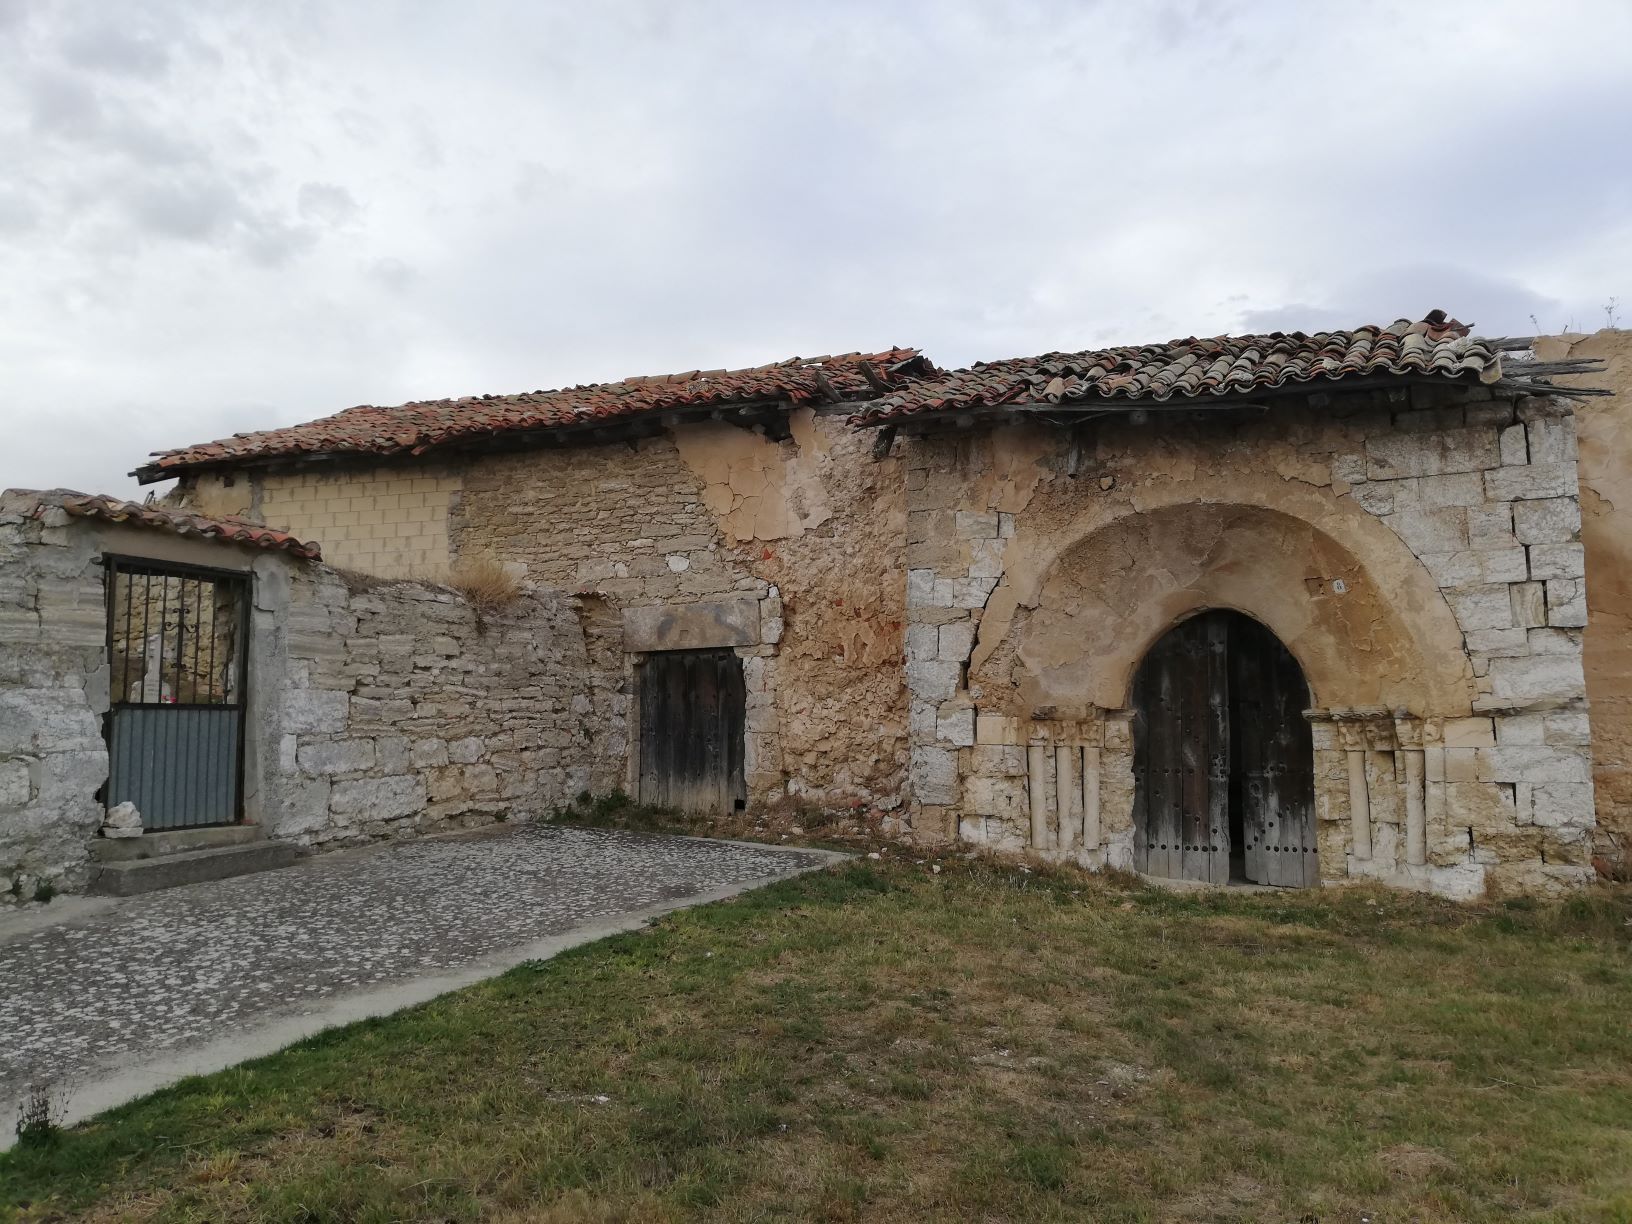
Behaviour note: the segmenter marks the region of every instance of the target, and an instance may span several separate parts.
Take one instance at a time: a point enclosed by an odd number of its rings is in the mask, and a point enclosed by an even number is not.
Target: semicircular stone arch
[[[1176,624],[1203,609],[1218,608],[1241,612],[1267,626],[1290,650],[1308,678],[1313,705],[1323,708],[1380,707],[1424,716],[1466,714],[1473,696],[1471,671],[1455,621],[1427,574],[1385,576],[1326,531],[1290,513],[1257,505],[1188,502],[1128,512],[1058,551],[1025,594],[1030,609],[1016,620],[1008,659],[1018,698],[1029,707],[1122,709],[1127,703],[1134,673],[1152,644]],[[1409,617],[1399,611],[1402,600],[1412,609]]]

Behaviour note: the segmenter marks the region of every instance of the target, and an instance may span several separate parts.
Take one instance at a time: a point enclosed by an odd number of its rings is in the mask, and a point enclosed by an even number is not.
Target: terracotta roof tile
[[[648,414],[739,404],[861,399],[899,381],[908,373],[933,371],[914,348],[803,358],[742,370],[698,370],[548,391],[414,402],[394,407],[358,406],[312,422],[161,452],[134,473],[146,484],[192,469],[307,455],[353,454],[379,456],[422,453],[439,446],[517,432],[590,427]]]
[[[861,424],[881,424],[926,413],[991,409],[1020,404],[1081,404],[1095,400],[1164,401],[1175,398],[1225,395],[1361,376],[1424,376],[1491,383],[1502,375],[1497,348],[1468,333],[1470,329],[1436,310],[1420,323],[1401,319],[1386,327],[1373,326],[1308,335],[1301,332],[1175,340],[1165,344],[1134,346],[986,362],[909,383],[866,404],[851,420]]]
[[[283,551],[304,559],[321,560],[321,549],[318,543],[302,541],[287,533],[231,516],[211,517],[180,509],[120,500],[109,496],[60,492],[41,495],[37,514],[54,505],[73,516],[160,530],[181,536],[220,540],[253,548]]]

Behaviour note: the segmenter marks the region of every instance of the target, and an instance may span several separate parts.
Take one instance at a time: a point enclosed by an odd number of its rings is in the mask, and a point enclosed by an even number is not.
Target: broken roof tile
[[[1164,344],[1132,346],[986,362],[918,380],[866,403],[851,420],[857,424],[880,425],[923,414],[1003,408],[1015,404],[1087,404],[1095,400],[1166,401],[1176,397],[1215,397],[1360,376],[1441,377],[1451,380],[1490,382],[1500,377],[1499,350],[1436,310],[1417,323],[1402,319],[1388,326],[1306,334],[1301,332],[1175,340]]]
[[[185,537],[212,539],[265,550],[284,551],[302,559],[321,560],[321,549],[317,543],[300,540],[290,534],[232,516],[208,516],[182,509],[121,500],[110,496],[58,491],[40,494],[36,514],[54,506],[73,516],[154,529]]]

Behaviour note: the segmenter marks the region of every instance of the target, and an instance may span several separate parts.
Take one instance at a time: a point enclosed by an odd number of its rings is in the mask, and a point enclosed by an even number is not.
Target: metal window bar
[[[106,725],[111,767],[105,800],[110,807],[126,801],[135,802],[147,829],[168,829],[232,823],[240,820],[247,694],[246,686],[251,575],[209,568],[108,555],[106,562],[107,644],[110,678],[117,681]]]

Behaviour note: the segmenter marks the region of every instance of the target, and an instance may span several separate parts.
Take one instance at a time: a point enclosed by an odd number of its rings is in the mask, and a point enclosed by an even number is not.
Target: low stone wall
[[[570,601],[555,595],[524,595],[503,610],[482,615],[450,589],[416,583],[348,579],[327,568],[307,566],[291,574],[281,641],[273,636],[266,653],[284,652],[287,682],[259,740],[277,751],[260,769],[268,791],[259,804],[270,834],[309,845],[351,843],[537,816],[591,785],[594,758],[602,747],[591,733],[588,659],[583,634]],[[262,604],[281,602],[264,580]]]
[[[108,763],[99,717],[107,707],[106,631],[100,567],[92,564],[93,548],[83,532],[72,531],[62,511],[42,519],[31,516],[38,499],[0,494],[0,905],[82,888],[88,875],[85,841],[97,831],[103,814],[96,792],[106,778]]]
[[[482,614],[453,589],[428,584],[361,579],[294,557],[67,516],[46,494],[10,491],[0,496],[0,904],[84,888],[90,873],[89,843],[101,824],[108,763],[102,719],[109,707],[104,556],[111,554],[251,573],[253,581],[242,815],[272,836],[309,846],[336,846],[536,816],[622,771],[623,746],[593,733],[590,664],[576,600],[557,594],[520,595],[504,608]]]

